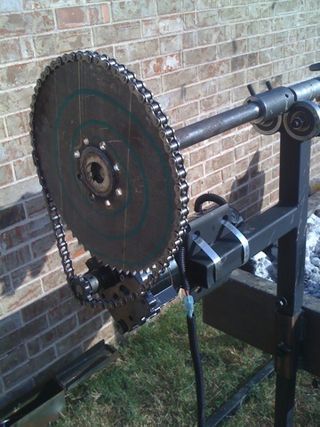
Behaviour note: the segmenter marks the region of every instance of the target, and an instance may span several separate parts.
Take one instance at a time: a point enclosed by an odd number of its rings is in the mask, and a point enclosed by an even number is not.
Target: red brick
[[[177,35],[172,35],[160,38],[160,53],[163,54],[170,54],[176,52],[178,52],[182,50],[182,43],[183,37],[182,39],[182,34],[175,34]]]
[[[31,260],[30,251],[30,250],[27,244],[17,250],[9,253],[5,255],[3,255],[2,260],[2,265],[1,269],[8,272],[19,267],[19,265],[25,264],[26,263]]]
[[[51,325],[60,321],[64,317],[69,314],[72,314],[73,310],[68,306],[69,311],[63,312],[60,309],[61,305],[68,301],[76,301],[73,296],[73,295],[69,286],[66,285],[46,294],[40,299],[28,305],[21,310],[22,317],[24,322],[29,322],[41,315],[48,312],[48,316],[50,324]],[[78,308],[80,304],[73,304]]]
[[[0,93],[0,114],[2,115],[7,114],[14,113],[18,111],[24,110],[30,107],[31,97],[33,93],[33,87],[26,87],[18,89],[7,92]]]
[[[98,316],[104,311],[103,308],[99,307],[97,307],[93,308],[88,306],[84,306],[80,308],[77,313],[78,321],[80,325],[87,322],[88,320],[92,319],[97,316]]]
[[[98,343],[99,341],[104,340],[106,343],[117,344],[123,340],[123,336],[117,333],[117,331],[113,321],[111,321],[105,325],[103,325],[99,331],[88,339],[83,342],[83,346],[84,350]]]
[[[14,180],[13,175],[12,167],[11,164],[5,164],[7,165],[0,166],[0,186],[4,186],[7,185]]]
[[[32,149],[30,142],[30,138],[27,136],[15,139],[14,139],[0,143],[0,163],[5,163],[13,160],[27,155],[31,153]]]
[[[52,55],[53,51],[55,53],[59,52],[59,54],[64,52],[68,52],[74,50],[84,49],[92,47],[91,37],[90,32],[86,29],[78,29],[76,30],[64,31],[60,33],[47,34],[43,35],[39,35],[34,38],[35,49],[37,56],[43,56]]]
[[[69,317],[55,326],[51,328],[44,333],[29,341],[27,345],[29,355],[32,356],[42,351],[48,347],[52,345],[62,337],[69,333],[76,328],[77,324],[77,319],[75,315]]]
[[[28,217],[32,218],[36,216],[41,215],[45,212],[47,212],[47,208],[44,197],[41,192],[40,195],[32,198],[28,200],[26,200],[25,204],[26,210]]]
[[[184,51],[183,54],[183,61],[186,66],[203,64],[204,63],[209,62],[213,62],[216,58],[216,46],[210,46],[208,47],[202,47],[194,49]]]
[[[1,338],[6,335],[13,332],[21,327],[22,322],[21,319],[21,314],[20,312],[10,313],[7,317],[2,318],[0,324],[0,338]]]
[[[26,341],[45,330],[48,326],[47,320],[45,315],[44,315],[26,324],[20,328],[10,332],[10,333],[2,337],[1,342],[0,350],[0,354],[3,355],[7,353],[13,349],[21,345],[21,343]]]
[[[176,71],[166,74],[162,76],[162,80],[163,90],[165,91],[177,88],[183,87],[187,84],[193,83],[198,80],[197,79],[197,70],[193,68],[188,68],[190,69]]]
[[[10,207],[6,208],[0,210],[0,229],[4,230],[3,229],[24,220],[26,216],[25,213],[22,203]]]
[[[155,56],[159,53],[159,45],[158,40],[151,39],[153,40],[149,40],[129,43],[115,48],[115,56],[118,61],[125,63],[132,61],[140,60],[144,58]]]
[[[157,3],[158,13],[158,14],[162,15],[163,14],[168,14],[182,12],[186,12],[192,10],[194,10],[194,2],[191,0],[187,0],[183,1],[179,0],[161,0],[163,1]]]
[[[109,5],[107,4],[103,4],[99,5],[89,6],[89,14],[90,24],[93,25],[102,24],[106,24],[110,22],[110,16]]]
[[[18,367],[3,377],[4,383],[7,388],[11,388],[17,384],[27,376],[34,375],[35,370],[39,370],[46,365],[54,360],[55,356],[55,352],[53,346],[35,357],[31,359],[26,363]]]
[[[89,24],[88,9],[81,7],[68,7],[66,8],[62,8],[56,9],[57,25],[59,29],[68,29],[77,27],[81,27]]]
[[[52,249],[55,249],[55,239],[53,233],[50,229],[51,233],[47,235],[38,239],[31,244],[32,251],[33,257],[37,258],[42,256]]]
[[[144,61],[142,65],[142,72],[144,77],[149,77],[163,73],[166,73],[178,69],[181,65],[181,61],[180,54],[174,54],[166,56],[158,57],[150,60]]]
[[[7,136],[7,132],[6,132],[4,119],[0,119],[0,140],[5,139]]]
[[[225,92],[219,93],[218,91],[218,93],[208,97],[200,100],[200,106],[202,110],[203,111],[207,111],[209,110],[226,108],[230,103],[230,92]]]
[[[29,124],[29,112],[20,112],[22,113],[17,113],[10,115],[6,117],[6,123],[8,132],[8,136],[10,137],[23,134],[28,133],[30,129]],[[36,76],[33,76],[33,82],[35,77]]]
[[[35,167],[31,156],[29,156],[22,159],[20,159],[14,162],[14,168],[16,179],[18,180],[35,175],[36,175],[36,169]]]
[[[6,313],[10,313],[9,312],[20,308],[34,300],[42,295],[42,290],[40,280],[34,280],[34,281],[25,286],[22,287],[15,290],[14,293],[5,296],[1,301],[1,306]]]
[[[5,15],[0,15],[0,36],[5,37],[27,34],[33,34],[33,33],[49,31],[54,29],[54,21],[53,14],[51,10],[47,10],[43,11],[39,11],[23,13],[16,13]]]
[[[23,86],[34,83],[36,79],[40,74],[45,65],[41,62],[37,62],[33,61],[25,64],[17,64],[8,66],[4,68],[0,68],[0,89],[3,90],[18,88],[19,86]]]
[[[93,31],[94,43],[95,46],[104,46],[114,40],[117,40],[117,42],[127,41],[137,39],[139,39],[141,35],[140,32],[140,23],[136,21],[137,22],[131,22],[121,23],[113,25],[108,25],[93,27]]]
[[[186,104],[178,107],[172,110],[168,111],[168,114],[170,118],[171,122],[175,127],[177,123],[187,120],[185,119],[188,119],[197,116],[199,112],[199,107],[198,102],[191,102],[193,103]]]
[[[56,344],[56,348],[59,355],[63,354],[69,351],[74,347],[91,335],[96,331],[99,330],[102,325],[102,321],[100,316],[94,318],[90,321],[74,332],[70,334],[61,340]]]
[[[11,295],[13,292],[10,277],[11,276],[8,275],[0,277],[0,295],[6,296],[7,295]],[[0,315],[5,314],[0,312]]]
[[[51,222],[47,216],[43,216],[27,223],[3,232],[0,232],[0,239],[2,243],[2,247],[7,250],[11,249],[15,246],[21,244],[29,239],[35,238],[42,234],[50,232],[52,228]]]
[[[64,318],[71,314],[76,312],[81,309],[81,306],[79,301],[73,295],[67,299],[62,299],[58,301],[55,306],[49,307],[48,313],[47,313],[50,325],[54,325],[59,322]]]
[[[229,152],[224,153],[219,156],[216,157],[207,161],[206,160],[205,167],[206,174],[213,172],[222,168],[234,162],[234,155],[233,151],[229,151]]]
[[[21,57],[21,50],[20,46],[19,41],[18,39],[11,39],[7,40],[0,40],[0,63],[6,64],[7,63],[16,61],[20,59]]]
[[[11,350],[3,356],[0,360],[0,372],[2,375],[11,370],[22,364],[22,363],[27,361],[27,354],[26,349],[24,344],[22,344],[17,347]]]
[[[66,278],[64,273],[61,266],[61,268],[47,274],[41,278],[42,283],[44,291],[50,291],[54,289],[55,288],[59,287],[66,282]]]

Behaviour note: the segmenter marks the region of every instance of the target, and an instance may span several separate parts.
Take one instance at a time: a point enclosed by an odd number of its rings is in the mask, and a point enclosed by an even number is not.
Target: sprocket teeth
[[[187,216],[189,211],[187,205],[189,200],[187,195],[188,189],[188,185],[186,179],[186,173],[183,162],[183,158],[179,152],[179,144],[175,137],[174,131],[170,126],[167,116],[163,112],[159,103],[153,99],[152,93],[146,88],[141,80],[137,79],[134,73],[126,69],[125,65],[119,64],[115,59],[103,54],[101,56],[98,52],[84,51],[78,51],[66,54],[51,61],[50,65],[45,68],[36,84],[35,93],[32,98],[30,118],[31,126],[30,136],[33,147],[33,158],[38,171],[39,179],[44,191],[52,221],[60,222],[60,218],[51,196],[48,191],[46,183],[40,167],[36,147],[36,142],[33,135],[33,128],[34,110],[38,93],[41,89],[42,84],[53,71],[68,62],[77,61],[93,62],[107,69],[109,69],[126,84],[129,90],[137,95],[139,100],[145,105],[152,120],[159,129],[159,136],[164,143],[164,147],[169,156],[171,168],[175,173],[177,177],[177,182],[175,186],[175,190],[180,207],[177,222],[177,229],[174,234],[170,247],[167,249],[166,254],[153,265],[138,272],[144,279],[140,295],[148,290],[155,282],[160,272],[167,268],[177,252],[182,243],[184,235],[188,226]],[[56,238],[61,250],[61,256],[65,263],[64,267],[68,280],[75,275],[69,253],[67,244],[64,240],[63,231],[63,225],[61,221],[62,232],[57,232]],[[125,299],[116,301],[108,301],[93,298],[89,304],[101,304],[109,309],[126,303]],[[120,275],[137,274],[135,269],[131,274],[129,270],[125,271],[114,266],[113,269],[117,271]],[[129,297],[135,299],[138,295],[133,294]],[[89,250],[83,245],[86,251]]]

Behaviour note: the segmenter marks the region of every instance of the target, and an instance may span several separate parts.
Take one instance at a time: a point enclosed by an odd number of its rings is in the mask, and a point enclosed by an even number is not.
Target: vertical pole
[[[297,206],[299,221],[298,226],[279,240],[277,294],[279,303],[277,317],[277,346],[275,358],[275,365],[277,374],[276,383],[275,421],[275,427],[293,426],[293,420],[296,380],[296,375],[298,360],[301,319],[301,310],[303,298],[304,286],[305,253],[306,237],[306,228],[308,205],[309,171],[310,165],[310,141],[300,142],[290,137],[283,128],[281,132],[280,149],[280,186],[279,205],[284,206]]]

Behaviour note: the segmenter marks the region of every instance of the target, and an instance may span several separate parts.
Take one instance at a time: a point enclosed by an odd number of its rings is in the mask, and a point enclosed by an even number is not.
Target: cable
[[[199,348],[198,337],[196,329],[195,317],[193,313],[192,317],[187,316],[188,333],[190,349],[191,354],[194,368],[196,385],[197,405],[197,411],[198,427],[205,427],[205,397],[204,382],[203,373],[200,354]]]
[[[186,272],[186,252],[185,241],[179,252],[177,258],[177,262],[182,280],[182,286],[185,292],[184,302],[187,315],[187,321],[189,344],[193,363],[196,385],[197,407],[197,413],[198,427],[205,427],[205,396],[204,381],[199,346],[194,310],[194,302],[193,298],[190,294],[190,284]]]

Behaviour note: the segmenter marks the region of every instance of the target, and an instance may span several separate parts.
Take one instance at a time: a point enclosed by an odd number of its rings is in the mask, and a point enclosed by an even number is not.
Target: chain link
[[[129,90],[137,93],[141,103],[145,104],[148,116],[159,129],[160,136],[174,166],[176,174],[176,187],[179,200],[179,208],[180,214],[179,227],[175,232],[174,242],[167,258],[160,266],[155,265],[140,273],[141,285],[139,292],[132,292],[128,295],[120,298],[109,300],[91,293],[89,287],[84,283],[87,297],[83,302],[94,306],[99,305],[113,309],[133,301],[137,298],[143,296],[153,285],[161,271],[166,269],[181,245],[183,236],[188,225],[187,217],[188,213],[188,185],[185,179],[186,175],[182,157],[179,152],[179,144],[175,137],[174,130],[169,126],[167,117],[163,112],[159,103],[154,100],[151,92],[144,86],[143,82],[137,79],[133,73],[114,59],[96,52],[80,51],[64,55],[53,60],[50,65],[45,68],[37,82],[31,104],[30,123],[31,130],[30,134],[33,151],[33,159],[43,191],[46,200],[47,206],[63,268],[68,284],[73,288],[72,284],[73,280],[82,278],[75,275],[72,261],[65,236],[64,226],[61,217],[51,196],[42,170],[37,150],[37,142],[34,137],[34,115],[37,97],[42,85],[55,69],[63,66],[69,62],[80,61],[92,62],[109,70],[124,83],[128,85]]]

